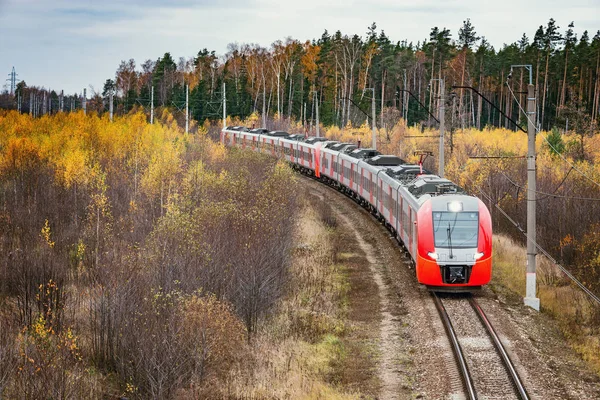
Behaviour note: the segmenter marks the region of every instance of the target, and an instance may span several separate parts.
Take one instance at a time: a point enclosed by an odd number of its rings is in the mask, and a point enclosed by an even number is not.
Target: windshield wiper
[[[447,233],[447,237],[449,246],[450,252],[449,258],[452,259],[454,258],[452,245],[451,232],[450,223],[448,223]]]

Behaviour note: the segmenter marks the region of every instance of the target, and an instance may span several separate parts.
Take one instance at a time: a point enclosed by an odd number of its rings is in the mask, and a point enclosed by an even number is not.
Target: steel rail
[[[445,308],[441,300],[435,292],[431,292],[434,300],[434,302],[442,320],[444,327],[450,340],[451,344],[463,381],[464,386],[467,396],[471,400],[476,400],[477,397],[474,385],[469,370],[456,334]]]
[[[493,327],[486,315],[474,298],[470,296],[469,302],[472,307],[485,327],[489,336],[493,342],[497,352],[500,356],[507,371],[511,378],[512,383],[520,399],[525,400],[529,400],[529,396],[523,384],[520,379],[512,362]]]

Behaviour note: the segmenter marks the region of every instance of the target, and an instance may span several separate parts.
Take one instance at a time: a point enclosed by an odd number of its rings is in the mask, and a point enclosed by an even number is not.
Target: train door
[[[417,223],[417,213],[413,211],[414,218],[414,222],[411,224],[412,228],[412,235],[413,257],[416,263],[417,257],[417,232],[418,228]]]
[[[394,223],[393,218],[393,203],[392,188],[390,184],[388,187],[389,205],[388,203],[389,221],[390,225],[392,225]]]
[[[395,228],[397,233],[400,237],[401,240],[402,219],[402,208],[403,198],[400,196],[399,191],[399,187],[397,191],[396,216],[396,224]]]
[[[378,179],[378,211],[382,216],[383,214],[383,182],[379,177]]]

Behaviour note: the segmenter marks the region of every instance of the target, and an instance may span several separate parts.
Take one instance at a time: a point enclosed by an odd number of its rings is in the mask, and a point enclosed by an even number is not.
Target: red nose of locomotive
[[[418,251],[416,263],[417,278],[420,283],[437,290],[450,290],[454,291],[469,290],[487,284],[491,277],[492,231],[490,214],[486,206],[476,197],[460,195],[446,195],[432,198],[426,201],[420,209],[418,217]]]

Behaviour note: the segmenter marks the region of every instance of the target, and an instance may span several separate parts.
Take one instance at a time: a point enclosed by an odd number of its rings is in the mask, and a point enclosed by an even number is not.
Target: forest
[[[437,150],[439,109],[445,105],[447,166],[446,176],[483,200],[492,212],[495,232],[523,241],[526,212],[526,135],[517,128],[528,124],[518,106],[523,105],[530,72],[537,94],[538,242],[590,289],[600,292],[600,138],[597,125],[600,96],[600,32],[577,34],[573,23],[562,29],[552,18],[534,34],[495,50],[467,19],[455,37],[447,28],[432,27],[429,38],[417,43],[394,42],[373,23],[364,36],[324,32],[320,38],[304,41],[288,38],[276,41],[268,48],[252,44],[231,44],[223,57],[203,48],[194,57],[174,59],[170,52],[140,65],[133,59],[122,61],[100,92],[89,90],[84,113],[81,93],[68,95],[20,82],[15,94],[0,94],[0,375],[0,398],[205,398],[217,391],[222,398],[244,398],[244,384],[231,396],[232,381],[254,382],[256,366],[275,374],[264,339],[265,330],[279,339],[299,338],[314,344],[331,334],[344,335],[336,303],[343,311],[338,271],[321,268],[335,258],[324,245],[319,259],[306,260],[311,270],[293,270],[291,255],[303,250],[294,237],[305,199],[297,176],[282,160],[236,149],[229,150],[217,142],[225,88],[228,125],[262,126],[296,133],[314,130],[318,111],[323,134],[335,140],[370,143],[372,101],[374,97],[379,150],[416,162],[415,150]],[[576,313],[568,325],[595,342],[600,324],[600,312]],[[547,265],[539,271],[542,284],[562,292],[573,285]],[[186,86],[189,90],[191,134],[184,132]],[[334,235],[332,216],[324,215],[324,235]],[[437,157],[429,157],[424,166],[436,172]],[[109,98],[114,100],[114,119],[109,118]],[[554,300],[560,310],[564,299],[555,295]],[[250,354],[258,349],[266,352],[260,357]],[[149,122],[152,97],[154,120]],[[475,159],[479,155],[497,158]]]
[[[111,123],[107,116],[84,115],[82,111],[35,118],[12,111],[0,110],[0,307],[0,397],[34,399],[127,397],[164,399],[173,397],[176,390],[188,388],[180,397],[198,399],[207,384],[227,373],[236,356],[243,354],[244,344],[253,338],[258,322],[274,308],[286,285],[296,206],[294,172],[279,160],[248,152],[228,152],[205,134],[186,136],[167,112],[160,115],[154,125],[147,124],[145,114],[133,114]]]
[[[452,130],[488,126],[517,129],[512,123],[472,90],[452,86],[467,86],[475,89],[512,119],[521,124],[517,101],[523,104],[530,75],[538,96],[537,122],[541,129],[548,130],[555,126],[591,134],[598,121],[600,93],[600,32],[577,32],[573,22],[561,28],[553,18],[537,29],[531,38],[525,34],[511,43],[495,49],[485,38],[484,33],[467,19],[457,33],[444,28],[432,27],[428,38],[416,43],[391,40],[374,22],[363,36],[324,31],[320,38],[305,41],[292,38],[274,41],[269,48],[254,44],[231,43],[223,56],[205,48],[192,57],[175,58],[169,52],[155,60],[145,60],[140,64],[132,59],[122,61],[113,76],[107,79],[101,91],[90,90],[87,109],[101,113],[108,112],[109,95],[114,94],[116,115],[124,115],[134,108],[143,107],[149,112],[152,95],[155,107],[169,107],[177,119],[185,110],[186,87],[189,87],[190,114],[194,120],[217,119],[222,116],[223,82],[226,88],[227,114],[244,119],[255,112],[281,120],[302,121],[304,126],[314,126],[316,115],[315,106],[319,105],[320,121],[327,126],[360,125],[371,113],[371,102],[374,95],[378,127],[391,128],[402,118],[410,125],[436,125],[431,115],[437,116],[441,94],[440,79],[445,81],[446,118]],[[82,108],[81,94],[65,95],[19,82],[15,97],[4,96],[2,107],[18,109],[36,115],[55,112],[61,107],[66,111]],[[512,65],[531,65],[530,70],[523,68],[510,69]]]

